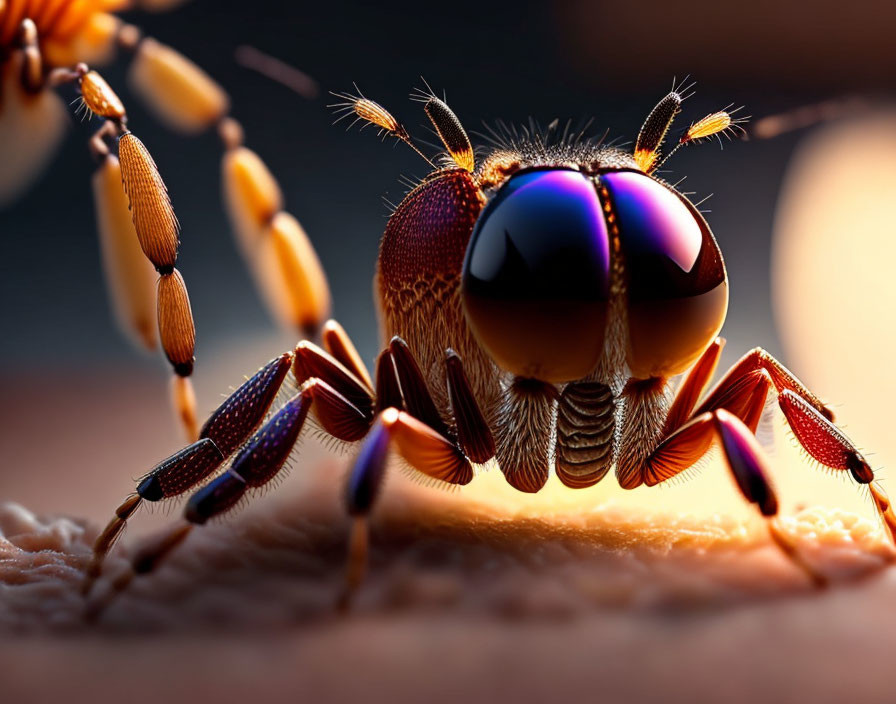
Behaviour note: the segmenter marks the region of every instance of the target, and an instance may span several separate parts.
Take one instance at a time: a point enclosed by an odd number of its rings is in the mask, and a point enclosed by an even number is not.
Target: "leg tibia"
[[[295,349],[294,374],[297,382],[301,385],[310,379],[318,379],[331,387],[365,415],[372,417],[374,404],[372,395],[363,382],[359,379],[339,361],[316,345],[307,341],[301,341]]]
[[[446,355],[447,386],[450,405],[455,421],[458,445],[473,462],[484,463],[494,457],[496,450],[493,436],[474,395],[460,358],[454,351],[449,349]]]
[[[803,398],[786,389],[778,397],[779,405],[801,446],[815,459],[823,465],[836,469],[849,470],[856,481],[860,483],[870,483],[874,478],[873,472],[861,454],[842,432]]]
[[[372,413],[363,413],[336,390],[326,383],[318,379],[311,379],[303,385],[303,391],[313,397],[314,401],[315,416],[324,430],[337,439],[348,442],[353,442],[359,440],[365,436],[369,430],[373,417]]]
[[[285,378],[292,363],[292,354],[286,352],[270,361],[228,397],[211,415],[204,425],[200,433],[200,437],[213,439],[224,455],[228,456],[244,443],[265,417]]]
[[[778,501],[769,480],[769,472],[766,458],[753,433],[741,419],[723,408],[713,413],[714,428],[720,439],[726,461],[742,493],[747,500],[756,505],[764,516],[776,516],[778,509]]]
[[[690,371],[679,387],[666,419],[664,430],[667,434],[673,432],[683,425],[692,415],[693,410],[715,371],[717,367],[720,355],[725,343],[724,338],[718,337],[710,345]]]
[[[322,332],[322,339],[325,349],[357,377],[365,386],[372,395],[374,390],[373,384],[366,367],[351,340],[340,324],[336,321],[331,319],[324,324]]]
[[[185,517],[192,523],[205,523],[208,519],[233,507],[250,487],[258,487],[267,483],[279,472],[292,450],[303,427],[313,396],[303,390],[285,404],[237,454],[229,470],[192,496],[186,508]]]
[[[711,406],[721,407],[717,402],[717,397],[725,393],[730,385],[751,372],[763,369],[768,372],[778,393],[788,390],[803,398],[808,404],[829,421],[833,421],[834,417],[832,411],[785,367],[762,348],[755,348],[742,357],[725,375],[711,392],[698,411],[703,412]]]
[[[190,489],[215,471],[226,459],[212,439],[204,438],[179,451],[160,463],[144,477],[138,485],[137,492],[142,498],[153,502],[176,496]]]
[[[381,416],[383,424],[401,456],[414,468],[429,477],[452,484],[467,484],[472,480],[473,474],[471,465],[459,448],[447,438],[408,413],[394,409],[387,409]]]

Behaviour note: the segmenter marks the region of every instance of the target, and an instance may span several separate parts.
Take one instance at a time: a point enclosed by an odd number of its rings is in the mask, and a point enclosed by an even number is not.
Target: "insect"
[[[866,485],[892,539],[896,519],[865,458],[833,423],[833,412],[770,354],[758,348],[747,353],[707,392],[724,342],[718,336],[728,309],[728,283],[723,257],[706,220],[686,197],[657,176],[665,141],[687,91],[674,86],[645,120],[631,153],[558,129],[504,131],[477,157],[463,125],[443,100],[428,91],[418,96],[445,150],[434,161],[422,153],[392,113],[360,94],[342,94],[336,111],[373,125],[413,147],[433,168],[393,211],[381,242],[375,284],[384,347],[371,377],[341,326],[331,320],[324,328],[322,348],[307,340],[266,364],[211,414],[196,441],[149,471],[97,540],[87,588],[100,573],[102,560],[140,503],[181,495],[225,468],[188,499],[183,522],[136,553],[132,573],[115,584],[122,590],[133,575],[151,571],[192,529],[233,508],[248,492],[267,483],[282,469],[311,413],[327,434],[344,442],[364,441],[346,483],[346,509],[353,518],[343,605],[361,584],[368,546],[368,518],[377,498],[390,446],[422,476],[459,486],[474,480],[474,467],[495,460],[508,483],[522,492],[539,492],[553,472],[570,490],[596,485],[614,468],[616,480],[625,489],[662,484],[691,467],[717,442],[741,493],[765,517],[773,543],[818,586],[825,584],[776,526],[778,503],[766,458],[754,435],[768,397],[772,394],[800,445],[817,461]],[[738,129],[740,119],[723,109],[691,124],[672,149]],[[267,418],[277,390],[294,383],[293,397]],[[671,397],[669,379],[684,375]]]
[[[181,230],[164,181],[148,149],[132,131],[123,102],[103,77],[87,64],[108,64],[119,49],[133,54],[129,77],[131,85],[166,126],[191,135],[216,126],[223,144],[222,174],[225,204],[243,254],[275,316],[286,326],[308,333],[317,330],[328,314],[330,302],[326,278],[298,220],[283,210],[283,195],[259,156],[244,146],[242,126],[229,115],[230,100],[223,88],[179,52],[143,35],[138,27],[125,23],[113,13],[132,4],[121,0],[0,0],[0,151],[5,155],[0,177],[0,208],[10,203],[29,186],[55,152],[65,132],[69,115],[57,91],[76,90],[80,110],[102,122],[87,141],[97,166],[92,182],[103,261],[110,295],[121,329],[139,346],[153,351],[160,343],[174,371],[172,390],[175,409],[190,441],[199,436],[191,378],[194,365],[195,327],[185,280],[176,268]],[[144,4],[157,6],[177,4],[169,1]]]

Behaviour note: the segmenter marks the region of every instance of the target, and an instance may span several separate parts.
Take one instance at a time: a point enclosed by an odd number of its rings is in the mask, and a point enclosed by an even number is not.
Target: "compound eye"
[[[467,319],[477,339],[498,365],[516,375],[556,383],[582,378],[592,371],[602,353],[606,323],[610,263],[608,231],[594,182],[579,172],[562,169],[523,172],[511,177],[481,213],[473,232],[464,264],[461,292]]]
[[[610,203],[611,226],[618,231],[625,266],[629,333],[626,359],[632,375],[637,378],[669,376],[683,372],[695,360],[718,333],[725,318],[728,297],[727,280],[721,254],[708,226],[694,206],[669,188],[647,176],[636,172],[611,172],[600,175],[601,194]]]

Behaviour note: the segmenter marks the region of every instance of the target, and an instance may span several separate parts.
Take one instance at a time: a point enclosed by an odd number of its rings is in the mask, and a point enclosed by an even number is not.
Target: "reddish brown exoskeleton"
[[[717,440],[740,491],[767,519],[773,541],[818,584],[823,583],[775,527],[778,504],[764,455],[754,436],[768,395],[773,393],[799,443],[815,460],[870,485],[876,507],[890,532],[896,520],[865,459],[833,422],[833,413],[782,365],[760,348],[748,353],[706,394],[724,342],[717,337],[727,311],[728,289],[724,260],[707,222],[687,198],[655,175],[663,142],[683,99],[675,88],[650,112],[631,154],[552,127],[498,135],[477,161],[464,128],[446,104],[430,92],[422,96],[426,112],[446,150],[431,172],[393,211],[382,240],[375,281],[384,345],[372,380],[342,329],[332,321],[324,328],[323,349],[306,341],[267,364],[212,413],[198,441],[158,465],[142,481],[97,542],[92,580],[99,572],[101,560],[141,500],[158,501],[187,491],[231,460],[228,468],[189,499],[184,523],[137,555],[133,572],[147,572],[195,526],[232,508],[250,489],[267,483],[284,465],[311,410],[325,432],[348,443],[366,438],[347,484],[347,509],[355,517],[345,598],[359,585],[367,548],[367,518],[376,499],[390,445],[422,475],[453,485],[470,483],[474,466],[495,459],[510,485],[523,492],[537,492],[545,485],[552,465],[559,480],[572,489],[593,486],[613,468],[621,487],[657,486],[694,465]],[[403,126],[380,105],[360,95],[344,95],[339,108],[415,147]],[[677,146],[737,128],[730,112],[720,110],[690,125]],[[258,430],[280,386],[291,370],[298,392]],[[670,399],[670,378],[685,375]]]

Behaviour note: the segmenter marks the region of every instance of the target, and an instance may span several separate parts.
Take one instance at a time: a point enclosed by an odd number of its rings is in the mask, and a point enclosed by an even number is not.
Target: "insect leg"
[[[789,390],[800,396],[824,417],[831,421],[835,420],[833,412],[783,365],[765,350],[761,348],[755,348],[746,354],[732,367],[709,393],[696,413],[700,413],[716,403],[716,399],[726,393],[731,385],[738,382],[739,378],[755,370],[764,369],[768,372],[778,392]]]
[[[389,444],[393,444],[400,455],[412,466],[428,476],[455,484],[467,484],[473,477],[470,463],[455,444],[410,414],[395,408],[388,408],[380,414],[361,450],[349,476],[346,493],[346,504],[352,523],[347,561],[345,588],[338,601],[339,610],[346,610],[361,583],[366,567],[369,544],[369,515],[377,497],[386,468]]]
[[[21,48],[24,58],[21,75],[23,86],[31,92],[36,93],[44,88],[43,63],[39,47],[37,28],[34,22],[29,18],[24,18],[21,23],[19,33]]]
[[[303,341],[296,346],[293,369],[296,380],[300,385],[313,378],[318,378],[331,386],[366,415],[372,418],[374,405],[373,392],[353,373],[335,358],[311,342]]]
[[[392,356],[388,348],[381,352],[376,361],[375,372],[377,397],[376,402],[376,412],[380,413],[386,409],[392,407],[400,409],[404,409],[404,404],[395,370]]]
[[[458,445],[473,462],[481,464],[487,462],[495,456],[496,450],[495,442],[488,424],[474,396],[461,359],[457,353],[450,349],[446,353],[447,386],[450,404],[455,421]]]
[[[172,550],[186,538],[193,526],[205,524],[209,519],[233,508],[250,488],[262,487],[278,474],[292,450],[304,425],[313,397],[306,385],[282,407],[237,453],[229,469],[192,495],[185,508],[184,519],[163,534],[161,538],[153,538],[137,551],[131,565],[131,569],[113,582],[110,590],[88,605],[87,618],[95,619],[117,594],[126,588],[135,575],[145,574],[154,570]]]
[[[828,581],[805,562],[776,526],[774,519],[778,512],[778,501],[773,487],[770,482],[768,464],[763,451],[750,428],[736,415],[722,408],[697,416],[664,440],[651,455],[650,463],[658,467],[691,466],[705,454],[715,439],[719,439],[727,465],[743,496],[757,507],[762,516],[766,518],[768,530],[774,543],[789,560],[803,571],[817,587],[824,587]],[[658,483],[678,473],[668,472],[652,483]]]
[[[40,90],[45,84],[35,30],[33,44],[30,28],[23,32],[24,47],[13,48],[0,67],[0,94],[3,98],[0,113],[0,152],[3,156],[3,167],[0,171],[0,208],[7,206],[19,197],[33,182],[44,169],[60,144],[69,125],[69,119],[65,103],[54,91]]]
[[[771,387],[771,382],[765,370],[759,370],[747,376],[724,400],[724,404],[715,405],[696,415],[688,422],[665,436],[645,462],[641,478],[646,486],[653,486],[674,477],[692,466],[707,451],[713,435],[694,435],[694,428],[688,430],[697,418],[702,418],[723,409],[729,414],[737,417],[739,422],[754,433],[764,407],[767,395]],[[685,435],[681,438],[677,437],[681,433]]]
[[[766,351],[757,347],[747,354],[733,367],[710,393],[696,413],[700,413],[715,407],[729,407],[725,397],[730,397],[738,386],[743,386],[743,379],[760,369],[767,373],[778,392],[778,404],[799,443],[811,457],[823,465],[837,470],[848,470],[859,484],[870,484],[870,493],[876,509],[891,537],[896,541],[893,527],[896,523],[896,516],[886,496],[879,487],[872,485],[874,474],[864,457],[844,433],[833,424],[834,413],[824,404],[788,370]]]
[[[717,337],[711,344],[691,369],[679,387],[666,418],[665,432],[670,433],[685,423],[690,417],[700,397],[705,390],[717,367],[720,355],[725,343],[724,338]]]
[[[336,423],[337,428],[349,428],[352,435],[341,439],[358,439],[357,424],[363,424],[362,436],[370,430],[372,417],[360,417],[360,412],[331,387],[319,379],[314,378],[306,381],[298,392],[253,435],[237,452],[229,468],[191,496],[184,511],[184,521],[177,524],[159,538],[153,539],[136,552],[129,572],[113,582],[109,592],[89,605],[88,615],[95,618],[116,594],[126,588],[134,575],[152,572],[172,550],[186,538],[192,526],[199,525],[234,508],[250,489],[260,487],[271,481],[281,470],[298,440],[312,404],[326,429],[330,424],[324,418],[355,418],[355,424]],[[392,415],[385,413],[380,426],[388,428],[400,451],[416,462],[424,462],[438,470],[445,456],[457,451],[454,446],[418,421],[392,408]],[[366,472],[364,480],[370,486],[378,486],[379,481]],[[357,495],[356,510],[364,503]]]
[[[243,145],[243,128],[229,115],[230,99],[225,90],[203,70],[176,50],[149,37],[143,37],[137,27],[128,24],[119,32],[119,44],[135,53],[129,71],[130,84],[162,122],[185,134],[197,134],[216,124],[225,150],[222,160],[222,182],[225,205],[246,263],[273,314],[284,326],[315,336],[330,310],[330,293],[323,270],[311,243],[298,221],[283,209],[283,195],[278,183],[259,156]]]
[[[351,340],[340,324],[336,321],[331,319],[324,324],[322,332],[322,341],[325,349],[336,359],[340,362],[360,380],[361,380],[372,394],[374,390],[374,386],[367,369]]]
[[[472,471],[468,458],[476,462],[488,461],[494,454],[494,440],[474,397],[459,357],[449,349],[447,361],[449,398],[458,428],[457,438],[441,418],[417,363],[406,342],[397,336],[392,339],[388,351],[405,413],[401,414],[395,422],[390,424],[400,452],[412,466],[428,476],[455,484],[467,484],[472,478]],[[429,443],[418,447],[407,441],[411,437],[419,439],[430,436],[434,447],[438,446],[437,457],[429,458]],[[387,378],[388,369],[384,360],[380,366],[382,375]],[[387,389],[393,388],[384,380]]]
[[[129,497],[116,511],[114,516],[94,544],[92,560],[83,589],[86,594],[100,574],[105,557],[123,531],[127,520],[137,509],[143,500],[158,501],[184,493],[218,469],[229,455],[237,449],[261,423],[289,370],[293,354],[287,353],[272,360],[236,390],[213,412],[200,431],[200,439],[161,462],[139,482],[136,495]]]

